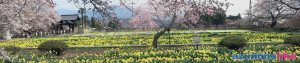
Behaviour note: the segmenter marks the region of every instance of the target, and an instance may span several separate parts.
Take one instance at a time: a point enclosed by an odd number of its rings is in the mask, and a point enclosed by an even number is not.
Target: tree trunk
[[[30,38],[31,36],[31,32],[29,31],[24,31],[26,34],[26,38]],[[54,34],[55,34],[55,33],[54,32]]]
[[[276,27],[274,26],[277,25],[277,21],[276,18],[272,18],[271,28],[272,28]]]
[[[6,31],[5,29],[4,39],[6,40],[10,40],[11,38],[11,34],[9,29],[7,29]]]
[[[170,28],[163,28],[165,29],[161,31],[156,34],[155,34],[152,44],[154,47],[155,48],[157,48],[158,44],[158,39],[164,34],[165,34],[166,31],[170,31]]]
[[[156,34],[155,35],[153,39],[153,43],[151,44],[155,47],[153,48],[157,48],[158,44],[158,40],[166,31],[170,31],[172,26],[173,26],[174,23],[177,17],[176,12],[174,12],[173,17],[170,24],[166,27],[164,27],[164,29]]]

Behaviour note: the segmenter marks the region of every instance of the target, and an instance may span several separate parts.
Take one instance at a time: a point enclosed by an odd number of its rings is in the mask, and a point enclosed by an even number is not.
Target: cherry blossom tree
[[[211,5],[206,4],[200,5],[191,5],[192,3],[201,2],[206,2],[206,1],[197,0],[199,1],[184,0],[146,0],[144,1],[148,1],[143,7],[139,7],[139,10],[135,10],[128,7],[130,6],[124,5],[128,3],[126,0],[120,0],[121,4],[122,5],[126,8],[133,12],[135,16],[132,18],[130,22],[134,24],[132,25],[136,28],[145,28],[145,26],[150,28],[154,28],[158,31],[157,32],[154,36],[152,44],[155,47],[153,48],[157,48],[158,43],[158,39],[164,34],[169,31],[171,31],[172,26],[173,28],[174,23],[177,23],[190,21],[189,25],[190,24],[192,23],[196,23],[200,20],[201,22],[201,18],[199,18],[201,15],[206,14],[211,15],[211,12],[215,11],[215,9],[213,9],[215,4]],[[212,9],[206,8],[201,6],[207,6],[211,6]],[[203,10],[208,12],[206,13],[202,12],[198,12],[198,15],[196,11],[201,11]],[[221,7],[223,7],[218,4],[216,5]],[[217,2],[219,1],[213,0]]]
[[[283,17],[287,15],[295,14],[295,10],[289,8],[283,4],[280,3],[280,2],[272,0],[256,0],[257,3],[255,4],[254,9],[254,11],[257,13],[254,15],[259,16],[263,16],[267,18],[270,17],[272,21],[271,25],[269,26],[274,27],[276,27],[274,26],[278,23],[277,22],[278,19]]]
[[[226,1],[214,0],[191,0],[187,2],[189,3],[188,4],[186,8],[184,8],[188,10],[185,11],[185,15],[186,21],[183,21],[187,24],[186,25],[192,24],[190,25],[196,26],[208,24],[214,24],[212,25],[216,24],[216,25],[220,24],[225,21],[226,15],[226,13],[225,13],[227,9],[230,5],[233,5],[225,0]],[[222,15],[224,16],[221,16]]]
[[[0,3],[0,26],[2,28],[1,31],[6,33],[4,33],[6,39],[11,39],[11,33],[31,32],[33,32],[39,30],[45,30],[50,29],[47,27],[50,27],[52,23],[55,23],[59,21],[60,19],[60,18],[57,14],[54,9],[54,5],[55,6],[52,0],[1,0]]]
[[[299,24],[300,22],[298,21],[300,18],[299,19],[300,15],[300,11],[299,13],[300,7],[300,0],[274,0],[278,2],[279,2],[284,5],[290,8],[291,9],[295,10],[295,15],[291,18],[289,19],[289,23],[288,21],[286,25],[288,25],[290,27],[294,28],[299,29]]]
[[[154,10],[152,9],[147,5],[141,5],[136,11],[135,9],[136,13],[133,17],[133,19],[132,17],[130,21],[129,21],[133,28],[157,28],[159,27],[158,22],[154,21],[153,17],[151,16],[153,16],[151,12],[152,11]]]
[[[275,1],[279,2],[284,5],[285,5],[290,8],[298,11],[299,9],[300,11],[300,0],[275,0]]]

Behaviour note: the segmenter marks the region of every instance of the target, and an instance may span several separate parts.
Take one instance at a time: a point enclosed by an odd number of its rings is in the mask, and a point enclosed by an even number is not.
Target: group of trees
[[[241,14],[239,14],[235,16],[231,15],[230,14],[227,18],[231,20],[235,20],[242,19],[241,16]]]
[[[176,23],[184,23],[188,26],[211,25],[218,25],[223,24],[226,19],[226,13],[227,9],[231,4],[226,0],[222,1],[218,0],[143,0],[148,2],[135,9],[131,8],[125,4],[132,3],[125,0],[119,0],[121,5],[129,10],[133,12],[134,16],[131,18],[130,22],[134,28],[154,28],[158,33],[154,35],[153,44],[154,47],[157,47],[158,40],[162,35],[171,30],[172,26]],[[0,23],[1,31],[6,32],[5,36],[9,36],[10,32],[18,33],[23,32],[31,32],[38,29],[46,30],[48,26],[51,27],[51,23],[54,23],[60,20],[54,9],[54,5],[52,0],[13,0],[15,1],[9,0],[1,0],[0,3],[0,19]],[[255,9],[253,10],[257,13],[254,14],[257,17],[263,16],[263,17],[267,16],[267,18],[271,18],[272,22],[271,26],[274,27],[277,23],[277,19],[281,18],[288,14],[295,14],[299,15],[299,9],[300,1],[298,0],[256,0]],[[82,10],[86,10],[86,5],[92,5],[95,10],[102,16],[102,18],[109,21],[108,26],[115,28],[119,25],[119,21],[112,10],[114,9],[109,4],[113,0],[68,0],[71,2],[78,4],[83,4],[81,8],[85,8]],[[240,15],[238,16],[230,16],[230,19],[239,19]],[[93,18],[92,27],[96,27],[96,23]],[[81,16],[84,16],[83,12]]]
[[[2,35],[6,36],[3,38],[10,39],[11,39],[11,33],[29,33],[34,32],[37,30],[43,30],[45,31],[51,27],[51,24],[54,23],[58,22],[60,19],[60,18],[57,14],[54,9],[54,5],[55,6],[52,0],[0,0],[0,30],[2,34]]]

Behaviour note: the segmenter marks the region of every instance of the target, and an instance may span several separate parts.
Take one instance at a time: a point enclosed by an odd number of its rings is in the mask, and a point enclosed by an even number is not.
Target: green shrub
[[[228,48],[229,49],[233,49],[237,50],[241,48],[246,46],[247,42],[247,41],[244,37],[235,35],[231,35],[226,37],[225,37],[222,39],[221,40],[218,44],[221,46],[224,46]]]
[[[57,55],[61,55],[63,51],[65,51],[68,47],[68,46],[65,42],[58,40],[48,40],[50,41],[46,41],[39,45],[38,48],[41,52],[42,51],[52,52]]]
[[[5,46],[4,49],[14,55],[15,54],[19,53],[21,51],[21,47],[15,46],[9,45],[11,46]]]
[[[300,36],[294,36],[296,35],[292,36],[291,36],[284,39],[284,43],[287,44],[292,44],[298,46],[300,46]]]

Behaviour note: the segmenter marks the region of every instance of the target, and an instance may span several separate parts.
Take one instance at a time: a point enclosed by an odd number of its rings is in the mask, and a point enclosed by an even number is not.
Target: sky
[[[226,0],[228,1],[233,4],[233,5],[229,7],[226,13],[228,14],[226,15],[237,15],[239,13],[243,16],[245,16],[246,10],[249,9],[249,1],[251,0]],[[75,10],[79,9],[73,4],[75,3],[69,3],[68,0],[55,0],[53,1],[57,4],[56,5],[55,9],[58,10],[64,9],[71,10]],[[145,2],[141,0],[133,0],[133,2],[137,3],[134,5],[138,5]],[[119,0],[112,0],[112,3],[110,4],[115,5],[119,5]],[[223,1],[225,0],[220,0]]]

